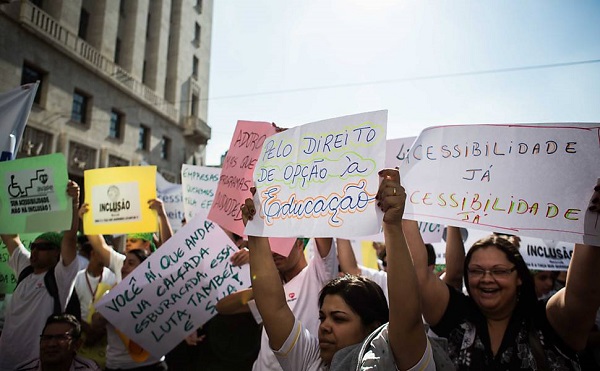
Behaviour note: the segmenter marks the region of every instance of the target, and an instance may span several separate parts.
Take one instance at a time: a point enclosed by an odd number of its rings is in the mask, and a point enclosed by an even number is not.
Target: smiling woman
[[[504,369],[517,370],[580,370],[577,353],[583,349],[600,304],[600,282],[597,278],[597,268],[600,264],[600,250],[599,246],[576,245],[569,268],[568,281],[565,287],[548,300],[538,300],[534,281],[516,245],[506,237],[495,235],[482,238],[472,246],[465,258],[464,267],[465,283],[469,297],[446,285],[427,269],[427,258],[416,222],[404,221],[404,229],[418,276],[424,318],[429,323],[436,334],[448,339],[450,357],[458,370]],[[587,214],[591,217],[600,209],[600,185],[597,185]]]

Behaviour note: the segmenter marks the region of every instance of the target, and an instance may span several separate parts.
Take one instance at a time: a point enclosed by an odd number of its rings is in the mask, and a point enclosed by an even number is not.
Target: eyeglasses
[[[53,340],[57,340],[56,341],[61,344],[65,344],[72,340],[73,336],[69,333],[66,333],[62,334],[53,334],[55,335],[48,334],[44,334],[40,335],[40,342],[49,342]]]
[[[511,268],[494,268],[490,269],[476,268],[468,268],[468,273],[470,277],[477,278],[482,278],[486,273],[490,274],[492,278],[500,278],[500,279],[508,277],[512,272],[516,270],[515,265]]]
[[[51,250],[58,249],[56,245],[52,243],[44,242],[32,242],[30,245],[30,250],[38,249],[39,250]]]

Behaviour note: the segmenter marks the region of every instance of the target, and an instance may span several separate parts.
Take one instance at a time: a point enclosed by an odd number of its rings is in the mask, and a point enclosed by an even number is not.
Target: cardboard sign
[[[83,217],[85,234],[108,234],[150,232],[157,232],[157,213],[149,209],[147,201],[156,198],[156,166],[131,166],[129,167],[119,167],[88,170],[84,172],[86,201],[90,206],[90,210]]]
[[[597,213],[588,212],[587,208],[600,173],[600,147],[598,142],[600,126],[587,124],[534,124],[528,125],[480,125],[435,127],[424,130],[415,142],[401,167],[402,182],[407,192],[405,218],[466,227],[474,227],[523,236],[536,237],[578,243],[600,244],[600,226]]]
[[[252,178],[256,162],[265,139],[275,133],[275,129],[271,123],[264,122],[238,121],[232,140],[223,165],[214,201],[207,218],[217,223],[222,227],[239,235],[244,235],[244,228],[240,208],[246,198],[250,197],[250,188],[253,184]]]
[[[0,162],[0,179],[2,186],[0,193],[0,233],[11,234],[29,232],[29,233],[67,230],[71,227],[72,213],[72,203],[66,192],[68,180],[66,161],[63,154],[56,153],[50,155]]]
[[[222,169],[213,167],[198,166],[183,164],[181,169],[183,200],[183,205],[186,219],[191,220],[196,214],[201,213],[204,215],[208,215],[214,200]]]
[[[199,215],[190,221],[104,297],[96,304],[96,309],[110,322],[138,344],[157,357],[161,357],[177,345],[189,334],[205,323],[216,314],[216,301],[238,290],[250,286],[249,266],[235,267],[230,264],[230,256],[238,250],[223,231],[215,224]]]
[[[254,180],[257,190],[255,197],[257,216],[247,224],[246,233],[250,235],[270,236],[323,237],[340,237],[344,238],[374,234],[381,229],[382,212],[376,206],[375,198],[379,185],[378,171],[383,167],[385,157],[385,140],[387,120],[387,111],[377,111],[315,122],[284,131],[266,139],[254,173]]]

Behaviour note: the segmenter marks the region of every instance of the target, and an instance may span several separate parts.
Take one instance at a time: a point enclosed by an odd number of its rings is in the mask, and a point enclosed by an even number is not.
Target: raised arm
[[[70,229],[69,229],[64,232],[61,244],[61,254],[63,265],[67,266],[75,260],[77,256],[77,233],[79,226],[79,217],[78,213],[79,205],[79,198],[80,190],[79,186],[76,182],[69,180],[67,187],[67,194],[72,198],[72,217]]]
[[[113,250],[106,242],[102,235],[86,235],[90,244],[94,250],[100,257],[104,266],[109,268],[110,264],[110,250]],[[89,211],[89,204],[85,203],[80,206],[78,213],[80,218],[83,218],[84,214]]]
[[[316,247],[318,252],[322,259],[328,256],[331,249],[332,248],[333,240],[332,238],[315,238]]]
[[[0,236],[3,242],[6,246],[10,256],[12,256],[13,253],[18,246],[22,243],[18,235],[16,234],[9,235],[7,234],[1,234]]]
[[[546,307],[547,315],[549,322],[565,343],[576,351],[584,350],[588,335],[594,325],[595,317],[600,305],[600,279],[598,271],[600,264],[600,246],[595,246],[576,244],[570,263],[567,275],[566,286],[549,299]],[[596,187],[587,216],[596,219],[600,210],[600,182]]]
[[[267,237],[248,236],[248,242],[250,253],[250,272],[252,279],[253,292],[256,304],[262,318],[264,327],[269,338],[269,343],[272,349],[280,349],[293,329],[295,318],[286,301],[285,294],[279,273],[273,260],[272,255]],[[256,211],[252,199],[247,199],[245,203],[242,207],[242,216],[245,223],[254,216]]]
[[[408,245],[416,273],[420,295],[422,312],[426,322],[433,326],[437,324],[441,319],[445,311],[449,301],[449,292],[447,287],[428,267],[427,256],[427,252],[416,221],[404,220],[402,223],[404,236]]]
[[[427,347],[427,341],[424,327],[422,322],[419,293],[417,279],[403,231],[402,220],[406,196],[403,188],[400,183],[398,170],[387,169],[380,172],[380,176],[383,178],[377,196],[379,204],[384,213],[383,222],[387,259],[387,272],[390,313],[388,331],[389,341],[398,370],[409,369],[419,362]]]
[[[444,276],[443,281],[459,291],[462,291],[463,277],[463,266],[465,259],[465,252],[464,245],[459,227],[447,226],[446,247],[446,273]]]
[[[361,271],[359,267],[353,250],[352,249],[351,242],[346,239],[337,238],[336,240],[338,259],[341,271],[348,274],[356,275],[360,275]]]
[[[173,235],[172,227],[171,226],[167,215],[165,211],[163,201],[157,198],[158,199],[152,199],[148,201],[149,208],[156,211],[159,223],[159,244],[157,245],[157,249],[159,247]]]

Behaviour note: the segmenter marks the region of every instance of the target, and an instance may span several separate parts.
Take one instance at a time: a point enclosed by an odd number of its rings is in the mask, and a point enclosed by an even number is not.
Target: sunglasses
[[[59,248],[54,244],[46,242],[34,242],[30,244],[30,250],[38,249],[39,250],[55,250]]]

